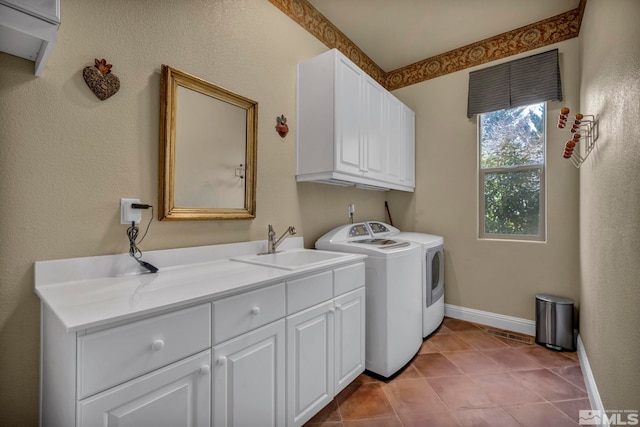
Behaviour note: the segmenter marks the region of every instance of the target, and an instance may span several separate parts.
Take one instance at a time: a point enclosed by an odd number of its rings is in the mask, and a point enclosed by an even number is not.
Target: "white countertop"
[[[313,271],[326,269],[363,260],[366,256],[355,254],[346,254],[342,257],[308,268],[288,270],[233,261],[228,258],[257,253],[266,249],[266,241],[241,243],[145,252],[142,258],[160,269],[156,274],[144,273],[127,254],[40,262],[35,262],[35,290],[42,302],[52,310],[69,332],[100,326],[121,320],[138,317],[171,308],[209,301],[248,290],[281,282]],[[302,237],[287,239],[280,248],[290,251],[302,251]]]

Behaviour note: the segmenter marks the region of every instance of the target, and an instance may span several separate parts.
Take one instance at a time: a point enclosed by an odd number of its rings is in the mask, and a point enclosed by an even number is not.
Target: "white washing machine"
[[[341,226],[327,233],[316,242],[316,249],[352,253],[366,254],[365,265],[365,285],[366,299],[365,314],[366,320],[365,347],[366,369],[384,377],[390,377],[408,363],[418,351],[422,343],[422,329],[421,246],[415,243],[393,239],[377,238],[366,222]]]
[[[444,240],[442,236],[412,232],[404,232],[386,223],[370,221],[368,224],[374,235],[379,238],[402,239],[420,244],[422,248],[422,275],[423,337],[430,335],[442,322],[444,318]]]

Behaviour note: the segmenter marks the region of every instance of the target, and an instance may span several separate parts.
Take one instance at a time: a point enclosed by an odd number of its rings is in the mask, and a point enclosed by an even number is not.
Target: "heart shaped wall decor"
[[[110,97],[119,91],[120,87],[120,82],[118,77],[111,73],[112,64],[107,64],[106,59],[99,60],[95,58],[95,65],[85,67],[83,71],[83,77],[86,83],[91,90],[100,100],[104,100]]]
[[[287,120],[285,116],[281,115],[280,117],[276,117],[277,124],[275,128],[277,132],[282,138],[286,137],[287,134],[289,130],[287,123],[286,125]]]

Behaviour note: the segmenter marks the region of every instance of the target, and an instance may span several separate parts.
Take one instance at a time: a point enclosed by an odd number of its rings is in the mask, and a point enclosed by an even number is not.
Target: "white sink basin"
[[[265,266],[289,270],[293,270],[312,267],[317,267],[331,263],[339,258],[349,258],[351,254],[305,249],[295,249],[276,253],[260,255],[261,254],[243,256],[231,258],[232,261],[236,261]]]

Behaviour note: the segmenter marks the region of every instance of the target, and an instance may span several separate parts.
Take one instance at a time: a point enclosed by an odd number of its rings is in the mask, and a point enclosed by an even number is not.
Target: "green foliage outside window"
[[[541,202],[542,192],[541,176],[544,165],[544,137],[545,105],[542,103],[533,105],[483,114],[480,117],[480,152],[481,192],[484,196],[484,213],[483,218],[484,234],[524,236],[542,236]]]

